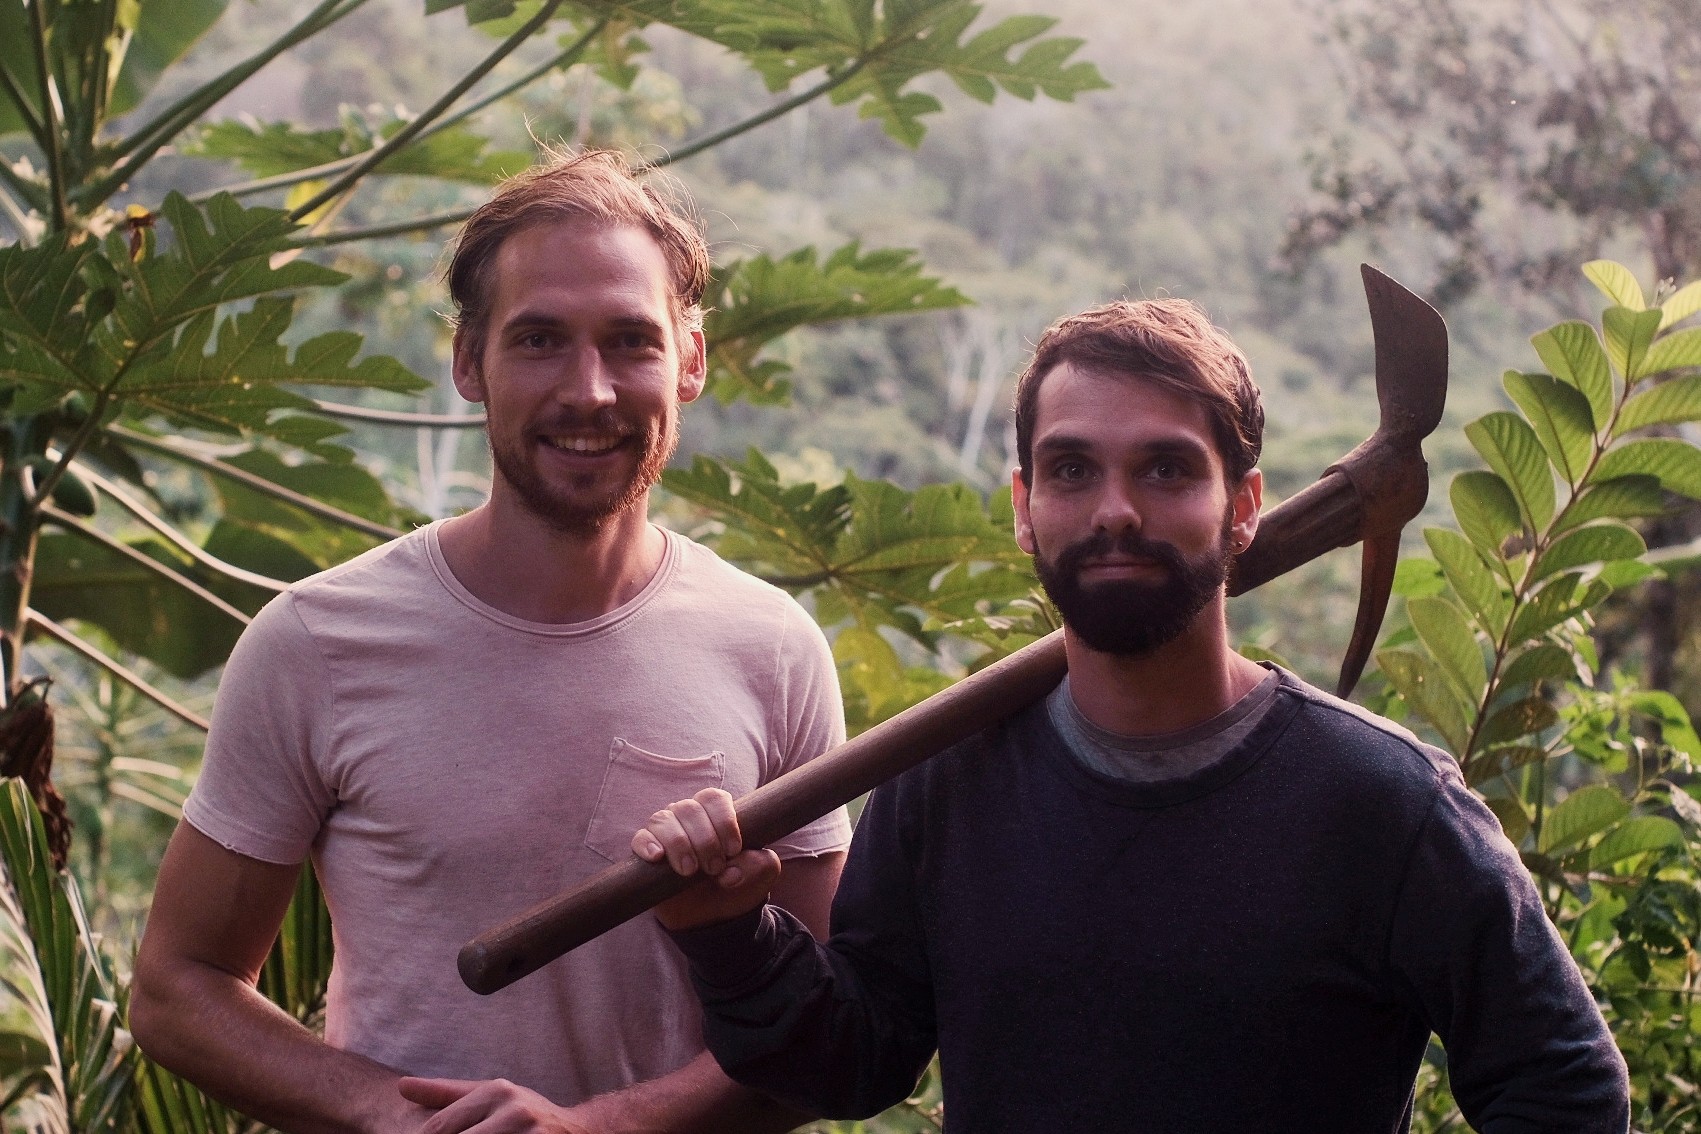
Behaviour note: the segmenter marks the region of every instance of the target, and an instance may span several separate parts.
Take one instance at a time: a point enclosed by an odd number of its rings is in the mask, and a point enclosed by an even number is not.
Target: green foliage
[[[1662,514],[1677,498],[1701,499],[1701,449],[1680,438],[1636,436],[1640,429],[1701,420],[1701,387],[1679,369],[1695,366],[1691,332],[1670,329],[1695,311],[1688,288],[1651,309],[1627,269],[1596,261],[1584,271],[1612,301],[1599,330],[1583,322],[1564,322],[1531,339],[1549,374],[1507,373],[1504,385],[1520,412],[1493,412],[1465,429],[1489,469],[1461,473],[1450,490],[1459,532],[1434,527],[1424,532],[1432,558],[1404,564],[1395,584],[1404,596],[1411,632],[1393,637],[1377,656],[1400,710],[1430,728],[1459,761],[1467,781],[1483,794],[1545,891],[1549,910],[1595,990],[1632,1069],[1639,1130],[1688,1130],[1701,1114],[1694,1087],[1701,1048],[1701,950],[1701,811],[1691,782],[1701,743],[1683,706],[1667,692],[1641,689],[1625,674],[1600,675],[1590,635],[1595,611],[1616,586],[1633,584],[1651,571],[1636,521]],[[1446,1123],[1446,1107],[1426,1106],[1435,1129]]]

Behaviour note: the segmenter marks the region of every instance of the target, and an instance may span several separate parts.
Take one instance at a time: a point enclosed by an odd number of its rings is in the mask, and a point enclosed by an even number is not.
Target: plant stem
[[[328,416],[385,425],[424,428],[466,428],[483,427],[487,421],[484,413],[449,414],[431,414],[380,410],[320,401],[316,403],[318,411]]]
[[[51,204],[50,217],[54,231],[63,231],[69,227],[69,213],[60,127],[60,114],[47,52],[47,32],[42,0],[29,4],[32,29],[32,47],[38,68],[42,103],[42,126],[46,141],[44,152],[48,167]]]
[[[315,516],[384,540],[399,538],[405,534],[400,530],[357,516],[314,499],[222,461],[196,454],[167,441],[112,425],[107,431],[112,436],[243,485],[252,490],[289,504]]]
[[[857,59],[843,71],[830,77],[813,87],[728,127],[693,142],[646,165],[645,169],[658,169],[687,159],[768,122],[821,97],[847,82],[866,66],[871,57],[863,57]]]
[[[538,12],[423,112],[384,143],[371,151],[329,186],[290,212],[290,219],[298,221],[355,186],[366,174],[408,143],[446,111],[468,90],[554,16],[565,0],[547,0]]]
[[[43,508],[42,515],[61,527],[120,555],[148,571],[161,577],[214,607],[245,627],[252,621],[251,617],[191,578],[73,516],[49,505]]]
[[[472,207],[391,224],[377,225],[298,237],[290,242],[294,247],[305,248],[331,246],[363,240],[416,233],[460,223],[469,218],[476,211]]]
[[[37,611],[29,610],[27,616],[29,626],[39,629],[114,675],[183,721],[203,731],[210,731],[210,720],[184,706],[134,672],[58,623]]]
[[[44,123],[27,99],[20,83],[7,66],[0,62],[0,85],[4,87],[39,148],[45,152],[48,147],[48,137]]]

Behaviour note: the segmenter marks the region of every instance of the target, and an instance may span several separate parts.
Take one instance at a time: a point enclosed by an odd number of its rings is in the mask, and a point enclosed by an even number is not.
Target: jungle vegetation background
[[[880,122],[820,99],[699,153],[693,143],[779,102],[741,55],[671,27],[645,30],[646,51],[560,68],[469,120],[488,146],[455,151],[463,177],[372,177],[356,196],[300,218],[332,233],[469,207],[483,198],[494,169],[528,159],[534,140],[622,146],[671,164],[707,216],[720,265],[742,264],[720,302],[732,340],[709,397],[684,411],[682,447],[655,514],[801,594],[835,639],[853,730],[883,718],[1050,625],[1007,530],[1011,384],[1031,342],[1053,317],[1115,296],[1196,298],[1246,348],[1265,391],[1267,502],[1301,489],[1374,428],[1370,332],[1356,266],[1366,258],[1445,308],[1453,339],[1449,415],[1427,446],[1434,486],[1423,523],[1457,530],[1447,485],[1488,458],[1464,424],[1512,407],[1501,373],[1541,367],[1529,338],[1557,319],[1592,319],[1600,298],[1578,267],[1602,255],[1626,263],[1654,305],[1701,272],[1701,30],[1690,0],[1265,0],[1164,4],[1103,0],[987,0],[975,31],[1026,12],[1057,18],[1016,38],[1080,36],[1079,51],[1034,66],[1094,65],[1034,98],[978,102],[938,73],[909,88],[938,97],[940,112]],[[1673,993],[1624,1025],[1641,1046],[1640,1122],[1674,1130],[1696,1114],[1695,827],[1687,707],[1701,705],[1694,510],[1663,506],[1635,521],[1664,573],[1631,573],[1539,633],[1587,656],[1569,693],[1549,673],[1537,694],[1568,714],[1530,717],[1521,756],[1481,782],[1553,894],[1553,913],[1604,972],[1624,956],[1626,986]],[[43,536],[34,602],[57,629],[123,663],[154,696],[39,629],[11,687],[48,675],[58,723],[56,780],[74,824],[69,885],[104,941],[91,1003],[118,1002],[159,856],[195,770],[222,654],[238,629],[227,620],[175,652],[152,648],[213,616],[195,599],[163,602],[66,520]],[[86,456],[92,527],[192,575],[207,565],[159,543],[96,477],[127,482],[151,512],[227,562],[275,579],[295,578],[370,547],[377,537],[302,516],[182,457],[221,460],[393,528],[476,505],[490,474],[480,430],[440,422],[395,424],[338,416],[347,435],[192,421],[142,406],[107,424],[160,433],[167,451],[118,432]],[[357,150],[430,104],[538,5],[474,30],[462,5],[424,17],[420,0],[373,0],[252,76],[129,178],[109,203],[142,208],[158,231],[116,229],[143,260],[170,242],[165,199],[300,168],[334,130]],[[347,275],[345,283],[303,278],[284,343],[350,330],[400,365],[369,381],[291,389],[368,411],[467,416],[448,380],[447,301],[438,277],[449,227],[310,249],[300,258]],[[1232,604],[1236,636],[1329,686],[1357,601],[1357,553],[1342,550]],[[38,1106],[44,1053],[17,1021],[31,997],[13,977],[2,1101],[43,1129],[160,1128],[193,1093],[148,1069],[135,1100],[68,1110],[61,1128]],[[215,21],[121,124],[156,114],[276,36],[301,13],[283,0],[203,1]],[[20,130],[0,139],[14,173],[0,240],[16,248],[44,238],[20,184],[41,172],[41,150]],[[1373,671],[1360,698],[1450,740],[1402,681]],[[1420,1127],[1456,1124],[1438,1053],[1427,1069]],[[1572,807],[1568,834],[1541,834],[1545,808],[1599,786],[1624,806]],[[869,1129],[927,1129],[935,1123],[936,1085]],[[1447,654],[1436,633],[1394,611],[1390,648]],[[285,209],[309,205],[330,174],[243,198]],[[516,51],[492,83],[561,51],[553,33]],[[1416,559],[1401,579],[1408,598],[1437,601],[1437,576]],[[266,591],[228,578],[209,586],[245,611]],[[1661,419],[1668,437],[1694,445],[1693,410]],[[60,1094],[71,1094],[70,1040],[59,1022]],[[790,287],[811,297],[808,311],[773,314]],[[96,1061],[113,1075],[138,1076],[122,1050]],[[1628,898],[1588,872],[1630,872]],[[315,1011],[310,976],[294,1008]],[[195,1109],[210,1130],[235,1120]],[[1476,740],[1448,744],[1467,763]],[[1636,751],[1636,775],[1613,761]]]

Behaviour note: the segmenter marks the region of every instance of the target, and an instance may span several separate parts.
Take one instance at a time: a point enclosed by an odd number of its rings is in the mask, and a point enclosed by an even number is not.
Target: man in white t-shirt
[[[705,1053],[685,969],[649,918],[632,923],[506,991],[480,998],[460,985],[454,959],[461,942],[626,855],[631,831],[666,802],[710,785],[739,795],[828,749],[844,737],[834,666],[822,634],[791,598],[646,520],[648,491],[676,446],[678,405],[699,395],[706,377],[700,301],[710,266],[700,228],[613,153],[584,153],[511,180],[465,226],[447,277],[458,312],[453,377],[462,396],[485,405],[495,470],[490,500],[296,585],[261,612],[234,652],[221,685],[203,773],[166,855],[136,970],[130,1025],[149,1055],[241,1110],[285,1131],[784,1131],[801,1116],[728,1081]],[[305,858],[312,858],[332,914],[337,952],[322,1040],[268,1003],[254,987]],[[790,861],[773,898],[822,932],[850,830],[839,812],[775,846]]]

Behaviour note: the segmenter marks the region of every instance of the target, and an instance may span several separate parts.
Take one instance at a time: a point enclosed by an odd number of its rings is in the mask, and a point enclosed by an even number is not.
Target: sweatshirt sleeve
[[[833,1118],[859,1118],[876,1114],[909,1095],[936,1047],[932,989],[915,899],[913,872],[899,845],[894,818],[895,794],[889,786],[875,793],[862,816],[833,909],[831,939],[823,946],[794,917],[772,906],[733,921],[674,935],[691,962],[694,983],[703,1004],[705,1042],[729,1077],[812,1114]]]
[[[1465,1119],[1482,1134],[1622,1134],[1629,1126],[1627,1068],[1577,967],[1548,917],[1528,874],[1492,814],[1462,784],[1444,776],[1439,795],[1415,842],[1392,928],[1390,956],[1447,1051],[1451,1089]]]

